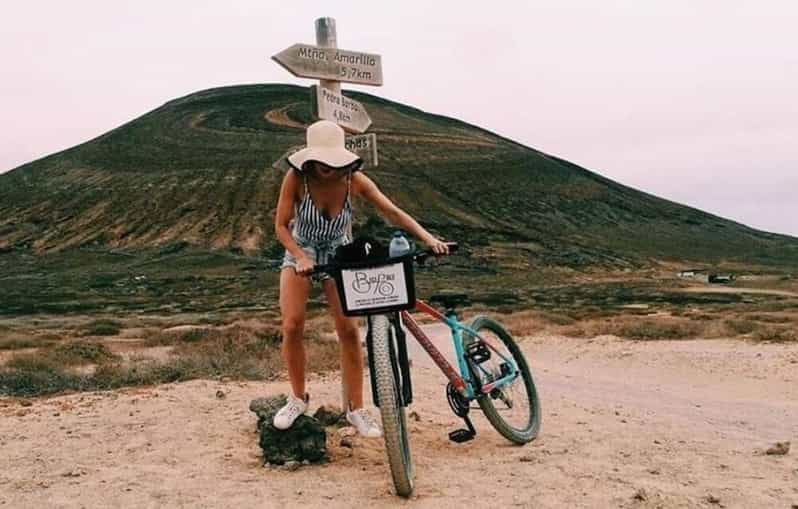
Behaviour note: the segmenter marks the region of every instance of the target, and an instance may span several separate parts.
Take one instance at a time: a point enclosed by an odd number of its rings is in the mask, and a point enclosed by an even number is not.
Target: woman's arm
[[[278,239],[289,252],[298,260],[307,257],[306,253],[297,245],[288,227],[295,214],[295,203],[300,179],[293,168],[286,173],[283,179],[279,196],[275,218],[275,232]]]
[[[355,187],[356,194],[364,197],[393,225],[397,226],[407,231],[423,242],[435,252],[441,254],[448,253],[448,246],[442,241],[433,236],[417,222],[414,218],[398,207],[386,196],[382,193],[372,179],[360,172],[356,172],[352,177],[352,182]]]

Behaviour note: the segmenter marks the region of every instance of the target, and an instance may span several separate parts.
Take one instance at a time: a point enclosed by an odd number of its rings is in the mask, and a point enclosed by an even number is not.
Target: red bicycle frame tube
[[[465,382],[456,370],[444,357],[441,353],[434,345],[430,339],[422,330],[418,324],[407,311],[401,311],[402,323],[411,333],[449,380],[454,388],[464,395],[466,394]],[[445,317],[435,309],[417,298],[416,303],[416,309],[423,312],[440,321],[445,321]]]

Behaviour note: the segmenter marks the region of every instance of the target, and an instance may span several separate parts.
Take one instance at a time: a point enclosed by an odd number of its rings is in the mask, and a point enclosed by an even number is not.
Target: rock
[[[301,463],[297,461],[286,461],[284,465],[285,469],[289,471],[294,471],[298,469],[300,467]]]
[[[766,450],[766,455],[785,455],[789,453],[791,443],[788,441],[783,442],[777,442],[771,447]]]
[[[273,416],[287,401],[286,396],[281,394],[279,396],[267,398],[258,398],[251,401],[249,409],[258,416],[259,419],[269,415]]]
[[[420,422],[421,420],[421,418],[417,411],[414,410],[409,413],[409,418],[415,420],[413,421]]]
[[[72,469],[62,474],[63,477],[79,477],[85,473],[82,470],[78,469]]]
[[[259,436],[259,444],[263,452],[264,462],[279,465],[287,465],[290,461],[299,464],[306,460],[311,463],[324,462],[327,458],[325,429],[317,419],[303,414],[297,418],[292,427],[286,430],[277,430],[272,423],[274,415],[286,403],[286,395],[280,395],[275,397],[254,399],[250,404],[250,408],[258,417],[257,429]]]
[[[346,426],[349,424],[346,420],[345,413],[338,407],[331,405],[321,405],[312,416],[316,419],[324,426]]]
[[[349,449],[353,448],[353,444],[352,437],[349,436],[345,436],[341,438],[339,445],[342,447],[351,448]]]
[[[708,494],[705,498],[708,503],[716,505],[720,505],[720,499],[716,496],[712,494]]]
[[[639,488],[635,493],[632,498],[637,501],[646,501],[648,497],[646,492],[643,488]]]
[[[221,390],[217,390],[216,394],[216,398],[219,399],[224,399],[226,396],[225,392]]]
[[[530,455],[523,455],[525,456],[521,456],[519,459],[520,462],[534,462],[535,460],[534,456]]]
[[[33,404],[30,400],[24,399],[23,398],[20,402],[20,405],[24,407],[29,407],[33,405]]]
[[[338,431],[339,435],[343,437],[352,436],[356,435],[357,433],[356,429],[352,426],[349,426],[341,428]]]

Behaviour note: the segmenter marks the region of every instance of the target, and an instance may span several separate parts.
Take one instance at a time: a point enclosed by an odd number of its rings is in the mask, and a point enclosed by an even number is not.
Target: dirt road
[[[633,342],[604,336],[591,340],[533,336],[522,343],[533,366],[543,402],[543,431],[538,440],[524,447],[513,447],[492,430],[480,415],[475,419],[479,435],[471,443],[455,444],[448,441],[445,434],[459,425],[443,398],[443,376],[416,356],[413,369],[419,422],[411,421],[411,439],[417,475],[416,495],[408,502],[393,496],[380,440],[356,439],[354,449],[340,448],[336,434],[330,435],[331,463],[293,471],[262,467],[254,433],[256,417],[247,410],[250,399],[286,390],[287,384],[198,381],[141,389],[37,399],[28,408],[13,400],[0,400],[0,507],[353,507],[509,507],[759,507],[791,509],[798,500],[798,345],[768,345],[720,340]],[[312,406],[339,401],[337,376],[311,380]],[[792,441],[793,449],[783,457],[763,454],[775,441]]]

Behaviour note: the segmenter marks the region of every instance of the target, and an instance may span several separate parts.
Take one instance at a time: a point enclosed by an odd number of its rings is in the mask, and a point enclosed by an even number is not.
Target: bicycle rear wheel
[[[409,497],[413,490],[413,472],[404,407],[400,395],[399,372],[393,328],[387,315],[373,315],[371,321],[373,366],[372,383],[376,386],[383,426],[383,433],[388,460],[394,484],[397,494],[403,497]]]
[[[480,385],[484,386],[507,375],[517,368],[518,375],[513,381],[477,398],[477,400],[487,419],[502,436],[517,444],[524,444],[533,440],[539,433],[541,422],[540,403],[533,379],[525,358],[510,334],[497,322],[485,316],[477,316],[469,323],[470,327],[499,351],[490,350],[490,358],[479,364],[471,363],[472,375],[479,378]],[[464,334],[465,346],[480,339]]]

